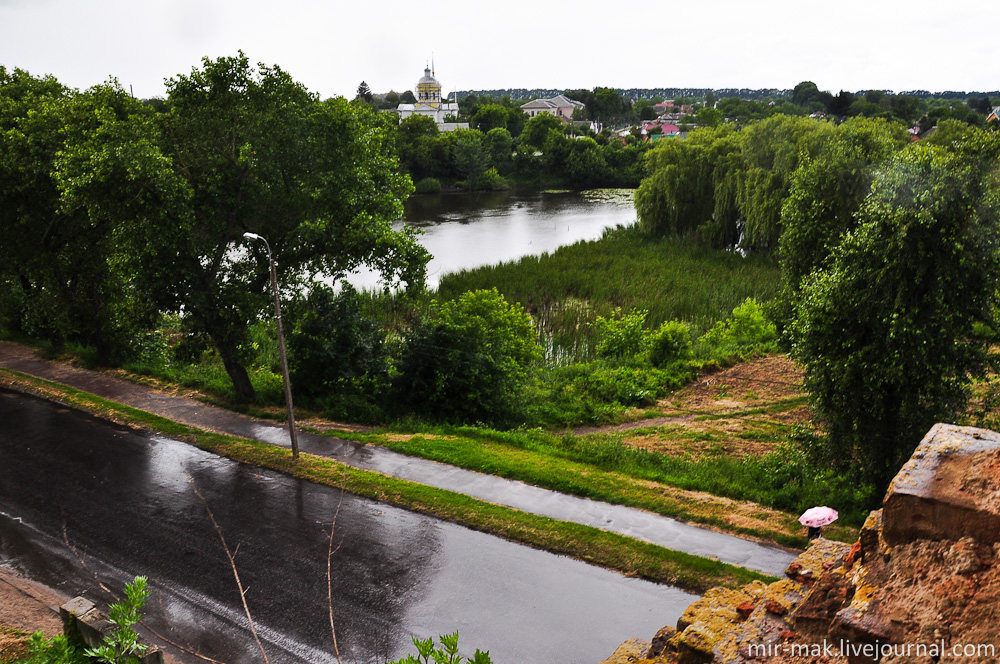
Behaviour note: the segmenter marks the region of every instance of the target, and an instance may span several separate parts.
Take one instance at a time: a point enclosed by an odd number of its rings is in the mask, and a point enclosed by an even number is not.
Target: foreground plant
[[[138,664],[140,658],[148,650],[148,646],[139,642],[139,638],[133,627],[142,618],[140,613],[146,602],[150,593],[147,587],[147,578],[143,576],[136,576],[132,583],[125,585],[126,600],[122,602],[116,602],[109,607],[109,621],[117,627],[111,634],[107,635],[100,646],[86,649],[86,655],[106,664]]]
[[[432,662],[436,664],[462,664],[463,660],[458,652],[458,632],[448,635],[443,635],[439,637],[441,643],[440,647],[435,647],[432,637],[422,641],[412,636],[412,641],[418,652],[417,656],[411,655],[390,664],[428,664]],[[477,649],[473,657],[464,659],[465,664],[493,664],[488,651],[484,653]]]

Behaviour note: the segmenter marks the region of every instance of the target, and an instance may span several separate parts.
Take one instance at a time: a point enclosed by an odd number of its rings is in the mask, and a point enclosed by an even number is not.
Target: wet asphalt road
[[[327,601],[326,566],[330,524],[335,519],[332,583],[337,640],[345,662],[383,662],[411,651],[410,634],[426,637],[459,630],[462,651],[489,650],[496,664],[597,663],[628,637],[650,637],[661,625],[672,624],[694,596],[672,588],[641,581],[334,490],[226,460],[170,439],[142,436],[33,397],[0,391],[0,559],[3,564],[72,595],[83,594],[105,606],[109,598],[97,586],[95,576],[116,591],[136,574],[148,575],[155,590],[146,612],[149,627],[174,642],[231,664],[262,660],[247,627],[233,573],[207,513],[210,508],[232,550],[258,632],[271,662],[334,662]]]
[[[780,577],[797,552],[720,533],[644,511],[562,494],[522,483],[396,453],[387,449],[329,437],[299,432],[301,451],[334,458],[350,465],[457,492],[525,511],[608,530],[680,551],[719,560]],[[288,447],[289,443],[287,429],[189,399],[161,393],[112,377],[44,361],[22,346],[0,341],[0,365],[60,382],[88,392],[187,424]]]

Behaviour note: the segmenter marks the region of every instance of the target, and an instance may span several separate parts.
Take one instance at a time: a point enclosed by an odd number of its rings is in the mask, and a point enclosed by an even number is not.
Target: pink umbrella
[[[817,506],[807,510],[799,517],[799,521],[802,525],[813,528],[817,528],[825,526],[837,520],[839,516],[838,512],[831,508],[824,506]]]

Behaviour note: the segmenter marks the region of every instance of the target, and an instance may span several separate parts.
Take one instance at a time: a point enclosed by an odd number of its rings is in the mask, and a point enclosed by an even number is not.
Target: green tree
[[[508,130],[501,128],[494,128],[486,133],[484,144],[490,162],[500,173],[509,173],[512,164],[514,147],[514,141],[512,135]]]
[[[604,158],[604,153],[595,140],[585,137],[571,141],[570,150],[565,159],[565,174],[575,186],[591,187],[612,184],[613,175]]]
[[[520,305],[509,303],[495,289],[466,292],[456,300],[441,304],[433,303],[430,312],[411,329],[398,364],[398,375],[394,385],[395,402],[403,408],[428,416],[455,423],[473,423],[510,424],[516,420],[523,407],[523,386],[541,357],[531,319]]]
[[[695,230],[712,219],[716,206],[716,185],[725,175],[719,170],[720,164],[727,163],[727,155],[739,156],[740,138],[731,127],[724,126],[717,129],[708,128],[696,130],[684,141],[663,141],[655,148],[645,153],[644,161],[647,174],[635,194],[635,203],[641,229],[647,236],[656,237],[687,233]],[[726,221],[736,222],[731,213]]]
[[[112,83],[71,94],[49,79],[34,80],[23,71],[0,75],[0,98],[5,109],[0,168],[5,185],[0,193],[0,232],[3,236],[0,275],[0,297],[8,324],[25,332],[50,339],[58,346],[70,339],[93,345],[104,362],[125,357],[136,334],[152,325],[156,311],[145,294],[135,288],[134,275],[143,268],[141,248],[132,244],[140,225],[162,221],[161,209],[149,203],[186,195],[159,152],[153,111]]]
[[[368,104],[373,104],[374,96],[370,88],[366,82],[362,81],[358,86],[356,99]]]
[[[820,99],[820,92],[816,84],[810,81],[803,81],[796,85],[793,90],[792,101],[796,104],[802,106],[808,106]]]
[[[716,127],[723,123],[723,117],[722,112],[714,108],[706,106],[698,110],[695,115],[695,123],[700,126],[709,127]]]
[[[561,132],[564,124],[562,120],[555,116],[547,113],[540,113],[527,121],[522,132],[519,137],[519,144],[529,146],[537,149],[541,149],[545,142],[551,129],[557,129]]]
[[[742,241],[743,248],[761,250],[777,250],[781,229],[781,208],[790,188],[792,176],[802,156],[821,154],[834,130],[833,124],[802,117],[775,115],[747,127],[742,133],[742,155],[746,170],[738,175],[737,203],[740,215],[745,222],[745,236]]]
[[[247,325],[269,309],[268,265],[261,242],[246,247],[243,234],[251,231],[268,239],[282,285],[291,285],[305,271],[336,278],[364,263],[371,264],[390,281],[397,279],[414,288],[422,288],[427,255],[409,232],[392,230],[391,223],[402,216],[402,202],[413,188],[409,178],[399,173],[393,141],[396,131],[388,116],[378,116],[368,105],[354,105],[341,98],[320,101],[278,67],[261,65],[256,70],[243,55],[203,61],[201,68],[167,82],[171,112],[163,118],[163,149],[191,192],[189,201],[171,211],[172,228],[151,229],[146,238],[153,258],[145,286],[167,310],[183,308],[195,331],[207,334],[219,352],[238,397],[251,398],[255,395],[246,368],[249,357]]]
[[[823,460],[879,487],[890,479],[933,423],[953,420],[966,406],[970,379],[984,372],[988,342],[976,334],[977,324],[994,325],[1000,262],[998,239],[997,141],[980,136],[957,152],[920,144],[908,147],[879,170],[859,215],[860,226],[843,240],[824,269],[817,270],[806,280],[791,333],[793,355],[805,366],[805,383],[828,430]]]
[[[909,143],[909,135],[900,124],[878,119],[853,118],[838,127],[822,154],[804,159],[792,175],[789,193],[782,204],[781,215],[782,232],[779,252],[786,291],[784,298],[795,301],[801,280],[826,260],[845,234],[856,227],[856,214],[868,194],[875,170]]]
[[[484,133],[496,128],[507,129],[507,124],[509,116],[508,109],[500,104],[486,104],[478,107],[475,115],[470,118],[470,126]]]
[[[440,130],[433,118],[417,114],[413,114],[402,120],[398,128],[397,149],[401,165],[416,182],[427,177],[448,175],[448,161],[447,146],[439,142]]]
[[[488,156],[483,144],[484,135],[480,132],[472,129],[459,129],[451,133],[451,152],[453,167],[457,176],[470,183],[481,177],[488,167]]]

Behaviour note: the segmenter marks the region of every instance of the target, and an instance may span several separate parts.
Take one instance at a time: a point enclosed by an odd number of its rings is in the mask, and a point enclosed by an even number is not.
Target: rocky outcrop
[[[664,628],[655,637],[641,662],[681,664],[807,664],[860,664],[880,661],[884,664],[1000,663],[1000,520],[1000,436],[992,431],[938,424],[928,434],[888,489],[882,509],[871,513],[853,546],[820,538],[787,569],[785,579],[767,586],[758,582],[739,590],[713,589],[686,610],[675,628]]]

